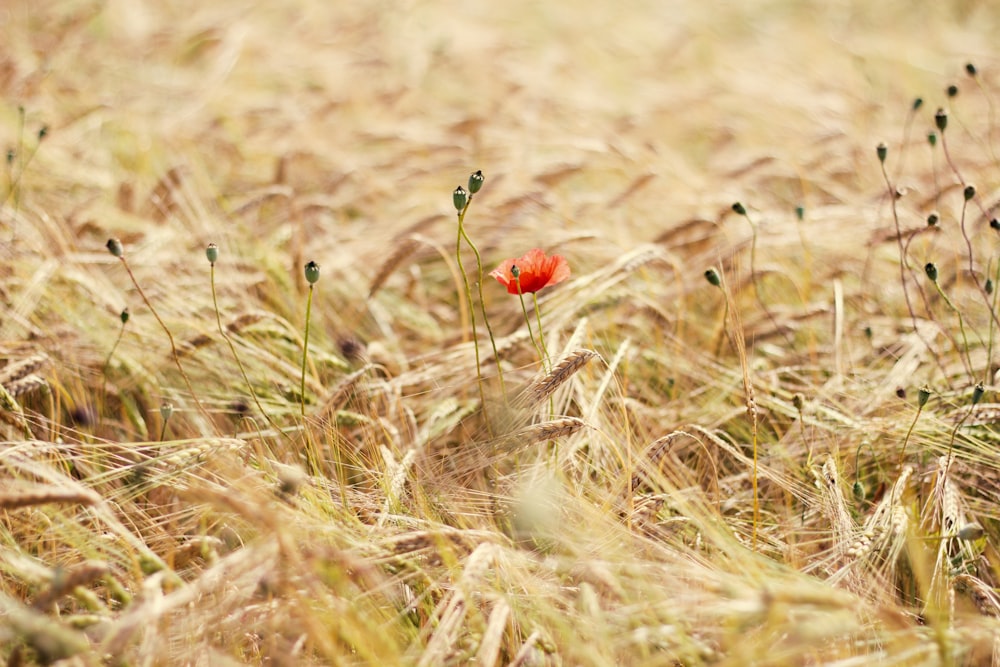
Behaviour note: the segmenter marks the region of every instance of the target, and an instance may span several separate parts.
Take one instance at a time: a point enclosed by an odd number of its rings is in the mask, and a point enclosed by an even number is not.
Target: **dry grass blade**
[[[556,364],[550,372],[532,382],[527,388],[526,393],[536,403],[543,401],[553,393],[592,359],[599,356],[595,351],[580,348],[567,355]]]
[[[57,487],[39,487],[17,492],[10,492],[0,493],[0,508],[9,510],[52,503],[65,504],[77,504],[88,506],[98,504],[101,500],[99,495],[91,491],[83,489],[73,489]]]

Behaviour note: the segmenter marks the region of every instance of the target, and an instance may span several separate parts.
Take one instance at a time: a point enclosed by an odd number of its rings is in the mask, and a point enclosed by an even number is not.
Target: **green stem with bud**
[[[306,264],[305,271],[305,275],[306,279],[309,284],[305,322],[302,365],[301,370],[300,396],[301,416],[305,418],[305,382],[308,352],[308,345],[310,330],[311,312],[314,290],[314,284],[318,281],[320,267],[316,262],[311,261]]]

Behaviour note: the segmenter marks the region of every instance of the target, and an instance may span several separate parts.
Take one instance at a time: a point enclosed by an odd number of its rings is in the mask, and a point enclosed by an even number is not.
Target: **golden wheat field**
[[[987,2],[762,1],[509,2],[257,0],[7,0],[0,5],[0,297],[0,659],[7,665],[520,665],[1000,665],[1000,399],[996,396],[1000,358],[1000,57],[1000,8]]]

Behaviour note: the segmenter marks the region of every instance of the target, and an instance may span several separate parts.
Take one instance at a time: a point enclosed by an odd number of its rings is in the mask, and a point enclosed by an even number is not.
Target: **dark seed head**
[[[320,274],[320,266],[314,261],[310,261],[305,265],[304,274],[307,281],[310,285],[314,284],[318,281]]]
[[[935,264],[931,262],[925,265],[925,273],[932,282],[936,282],[938,278],[938,270]]]
[[[939,108],[935,114],[935,124],[937,129],[943,133],[947,127],[948,117],[947,112],[943,108]]]

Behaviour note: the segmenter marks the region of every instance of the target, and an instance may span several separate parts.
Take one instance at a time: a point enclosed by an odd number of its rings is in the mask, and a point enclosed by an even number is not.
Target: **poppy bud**
[[[121,321],[123,326],[129,321],[130,315],[128,308],[126,308],[121,311],[120,316]]]
[[[320,274],[320,266],[314,261],[310,261],[305,266],[304,272],[306,280],[310,285],[314,284],[318,281]]]
[[[37,136],[39,141],[44,140],[49,132],[49,128],[46,124],[39,129]]]
[[[920,109],[923,104],[923,100],[920,96],[914,99],[912,106],[912,111],[916,111]]]
[[[965,201],[969,201],[974,197],[976,193],[976,188],[972,185],[967,185],[964,189],[963,194]]]
[[[927,225],[931,227],[936,226],[939,221],[939,214],[935,211],[929,214],[927,218]]]
[[[456,210],[460,212],[464,210],[468,202],[468,193],[463,187],[458,186],[453,193],[453,202]]]
[[[994,218],[990,220],[990,227],[995,230],[1000,230],[1000,221],[996,218]]]
[[[952,84],[947,87],[946,92],[947,96],[951,98],[956,97],[959,91],[957,85]]]
[[[477,193],[481,188],[484,182],[484,177],[481,170],[478,170],[470,175],[468,183],[468,191],[472,194]]]
[[[969,76],[974,77],[977,75],[977,69],[974,64],[970,62],[965,65],[965,70]]]
[[[856,501],[861,501],[865,499],[866,493],[864,486],[857,480],[852,487],[852,492],[854,497]]]
[[[958,540],[973,542],[978,540],[984,536],[985,532],[984,528],[979,524],[975,522],[971,522],[962,526],[957,533]]]
[[[887,156],[887,145],[883,142],[878,144],[876,151],[880,163],[884,163]]]
[[[984,385],[979,381],[974,388],[972,396],[972,405],[976,405],[980,402],[984,395],[985,391]]]
[[[932,148],[936,146],[937,140],[937,134],[934,132],[928,132],[927,138],[929,143]]]
[[[16,149],[11,148],[6,151],[6,160],[8,165],[12,165],[16,156]]]
[[[739,202],[735,202],[732,206],[732,210],[739,215],[746,216],[746,210],[744,206]]]
[[[925,273],[932,282],[936,282],[938,277],[938,270],[935,264],[931,262],[925,265]]]
[[[800,392],[796,392],[793,396],[792,401],[793,405],[799,412],[803,411],[805,404],[805,399],[804,395]]]
[[[795,213],[797,218],[800,222],[804,220],[804,215],[805,211],[804,206],[799,205],[795,209]]]
[[[206,256],[209,262],[214,265],[218,258],[218,246],[214,243],[210,243],[206,249]]]
[[[918,391],[918,405],[921,409],[925,406],[928,401],[931,394],[931,389],[926,385],[922,385]]]
[[[116,238],[112,238],[107,241],[106,246],[110,253],[115,257],[119,258],[123,257],[123,253],[124,253],[122,244],[120,240]]]
[[[172,404],[168,402],[163,402],[160,407],[160,413],[162,418],[164,422],[168,421],[173,414],[174,408]]]
[[[988,278],[984,285],[984,290],[987,295],[991,295],[994,289],[994,285],[992,279]]]
[[[705,271],[704,275],[706,279],[712,286],[719,287],[721,286],[721,278],[715,268],[710,268]]]
[[[947,112],[943,108],[939,108],[935,114],[935,122],[937,129],[943,133],[947,127],[948,117]]]
[[[906,392],[905,388],[900,386],[899,388],[898,386],[895,392],[898,398],[903,399],[907,398],[906,397]]]

